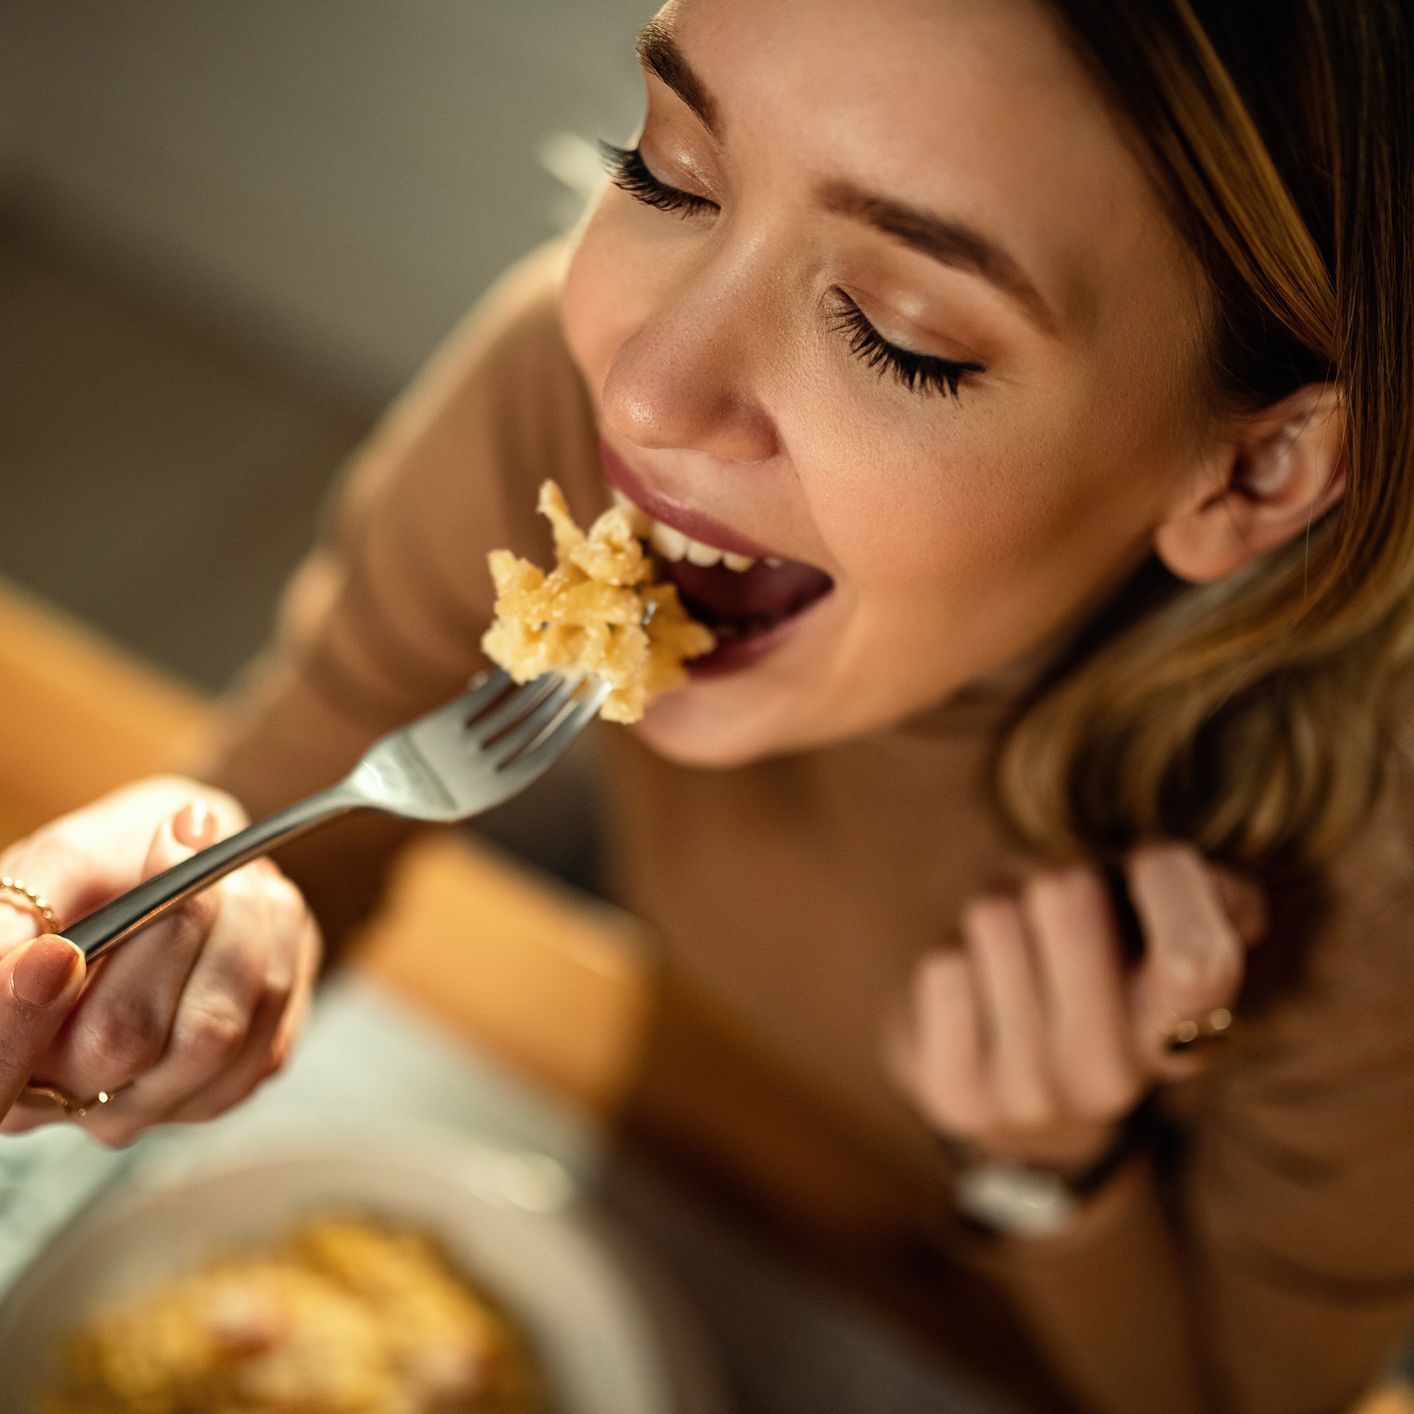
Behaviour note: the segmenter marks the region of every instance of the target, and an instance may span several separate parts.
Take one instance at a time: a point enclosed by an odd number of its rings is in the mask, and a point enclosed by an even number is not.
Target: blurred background
[[[311,538],[320,501],[349,451],[468,305],[517,255],[571,223],[600,178],[593,142],[632,132],[643,101],[632,38],[656,6],[647,0],[110,0],[0,0],[0,472],[5,496],[0,572],[204,690],[219,690],[263,639],[280,585]],[[495,828],[560,872],[576,873],[579,843],[525,838],[515,818]]]

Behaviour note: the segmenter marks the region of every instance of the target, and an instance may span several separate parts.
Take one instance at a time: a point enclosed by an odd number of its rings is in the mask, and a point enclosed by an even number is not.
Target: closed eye
[[[849,351],[883,376],[888,371],[910,391],[925,394],[939,391],[957,399],[960,385],[966,375],[985,372],[985,367],[978,363],[925,355],[891,344],[880,335],[853,299],[837,288],[832,293],[835,305],[830,317],[832,329],[848,335]]]
[[[639,147],[624,149],[602,140],[599,145],[601,155],[613,184],[646,205],[665,211],[676,212],[686,216],[717,209],[717,204],[705,198],[668,185],[657,178],[646,165]]]
[[[856,303],[841,290],[833,291],[835,305],[830,316],[831,328],[848,336],[849,352],[882,376],[888,372],[909,391],[920,394],[943,393],[955,399],[966,375],[986,372],[982,364],[920,354],[889,343],[880,335]],[[599,150],[613,184],[647,206],[688,217],[718,210],[718,204],[710,200],[664,183],[650,171],[638,147],[625,149],[601,140]]]

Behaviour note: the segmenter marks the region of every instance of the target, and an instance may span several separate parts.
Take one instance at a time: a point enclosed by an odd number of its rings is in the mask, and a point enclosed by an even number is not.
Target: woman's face
[[[660,699],[637,729],[660,753],[683,762],[721,766],[848,737],[897,722],[1028,659],[1116,587],[1144,558],[1193,470],[1194,414],[1189,410],[1201,324],[1200,283],[1120,132],[1043,7],[1028,0],[684,0],[668,5],[645,34],[648,106],[639,146],[582,226],[563,297],[564,328],[599,415],[606,481],[705,546],[763,555],[756,569],[670,567],[681,588],[743,636],[683,688]],[[683,547],[658,532],[669,556]]]

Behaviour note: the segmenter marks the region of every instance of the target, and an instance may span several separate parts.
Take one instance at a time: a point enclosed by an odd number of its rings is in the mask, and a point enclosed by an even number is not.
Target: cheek
[[[821,459],[801,457],[803,465],[831,465],[828,475],[808,478],[813,484],[812,509],[823,536],[848,579],[862,590],[924,590],[935,581],[947,581],[973,564],[1008,554],[1018,541],[1030,538],[1029,516],[1019,477],[994,452],[985,457],[965,437],[945,436],[904,442],[895,434],[891,440],[846,435],[820,447]]]
[[[1032,428],[984,426],[979,412],[972,414],[971,425],[925,444],[891,448],[887,460],[880,458],[880,442],[856,445],[831,477],[822,479],[813,507],[824,536],[853,586],[876,603],[944,604],[988,590],[1008,601],[1018,594],[1067,597],[1109,577],[1117,565],[1131,560],[1144,539],[1145,511],[1125,489],[1132,477],[1106,472],[1076,444],[1064,425],[1048,419],[1044,438]]]

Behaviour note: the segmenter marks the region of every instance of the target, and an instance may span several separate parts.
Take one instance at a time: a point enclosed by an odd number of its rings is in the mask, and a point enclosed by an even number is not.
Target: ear
[[[1343,494],[1346,473],[1344,407],[1336,386],[1314,383],[1260,413],[1239,420],[1207,466],[1196,488],[1192,487],[1155,532],[1155,552],[1175,576],[1194,582],[1213,581],[1306,532]]]

